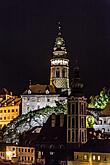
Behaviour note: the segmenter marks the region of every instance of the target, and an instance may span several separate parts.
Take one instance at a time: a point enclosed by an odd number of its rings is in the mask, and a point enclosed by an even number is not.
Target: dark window
[[[48,98],[47,101],[48,102],[51,100]]]
[[[65,72],[65,68],[63,68],[62,71],[62,78],[65,78],[66,77]]]
[[[74,128],[74,117],[72,115],[72,128]]]
[[[68,128],[71,128],[71,118],[72,117],[68,116]]]
[[[78,115],[78,102],[76,102],[76,115]]]
[[[84,142],[84,132],[82,132],[82,142]]]
[[[8,114],[10,111],[11,110],[8,110]]]
[[[70,130],[68,130],[68,142],[70,142]]]
[[[30,149],[28,149],[28,152],[30,152]]]
[[[75,114],[75,106],[76,105],[72,104],[72,114]]]
[[[6,117],[4,117],[4,120],[6,120]]]
[[[74,142],[74,129],[72,132],[72,142]]]
[[[78,116],[76,116],[76,128],[78,128]]]
[[[14,109],[12,109],[12,112],[14,112]]]
[[[6,113],[6,110],[4,110],[4,113]]]
[[[76,142],[78,142],[78,130],[76,130]]]
[[[70,103],[68,103],[68,113],[69,115],[71,110],[70,107]]]

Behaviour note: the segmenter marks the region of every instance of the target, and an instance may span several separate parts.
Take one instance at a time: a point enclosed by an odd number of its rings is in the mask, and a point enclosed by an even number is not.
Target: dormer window
[[[28,93],[29,94],[31,94],[31,90],[29,88]]]
[[[49,94],[49,90],[48,89],[44,92],[47,94]]]

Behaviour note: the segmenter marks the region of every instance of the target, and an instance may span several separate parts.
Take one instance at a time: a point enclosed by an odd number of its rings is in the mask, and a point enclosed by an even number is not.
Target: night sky
[[[81,77],[85,85],[85,91],[87,95],[96,94],[104,87],[110,88],[110,0],[66,0],[43,0],[1,0],[0,3],[0,72],[0,88],[5,87],[12,90],[16,94],[21,94],[25,90],[28,85],[30,78],[32,81],[32,83],[49,84],[49,60],[52,54],[55,39],[58,31],[58,27],[57,22],[60,21],[62,25],[62,35],[64,38],[66,43],[66,47],[69,55],[70,63],[70,73],[72,78],[74,64],[76,57],[79,61],[81,73]]]

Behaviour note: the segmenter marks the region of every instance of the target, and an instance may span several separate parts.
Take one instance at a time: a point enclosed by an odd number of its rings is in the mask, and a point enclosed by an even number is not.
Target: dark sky
[[[95,94],[104,87],[110,88],[110,0],[49,0],[39,0],[2,0],[0,3],[0,66],[1,70],[0,79],[0,88],[5,87],[11,89],[14,93],[21,94],[26,88],[30,79],[31,79],[33,83],[49,83],[49,60],[51,56],[53,49],[55,38],[57,34],[57,22],[61,20],[62,28],[62,34],[66,42],[66,47],[69,55],[70,61],[70,71],[72,76],[72,71],[74,64],[75,59],[78,58],[80,64],[81,74],[82,79],[85,84],[85,90],[88,95]]]

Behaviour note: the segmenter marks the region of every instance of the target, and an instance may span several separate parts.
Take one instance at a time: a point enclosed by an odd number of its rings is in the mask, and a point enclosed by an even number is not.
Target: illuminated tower
[[[86,108],[87,104],[86,99],[84,96],[83,89],[83,85],[81,81],[79,71],[79,67],[77,63],[74,69],[74,78],[71,84],[71,94],[68,98],[68,105],[67,122],[67,143],[77,143],[78,145],[82,143],[86,143],[87,139],[86,119]]]
[[[59,27],[59,31],[57,36],[56,39],[54,47],[53,56],[50,61],[51,65],[50,70],[50,85],[54,84],[56,88],[58,88],[62,89],[62,91],[70,90],[69,89],[69,59],[67,58],[67,54],[65,46],[65,42],[63,38],[62,37],[60,29],[61,29],[60,24]]]

